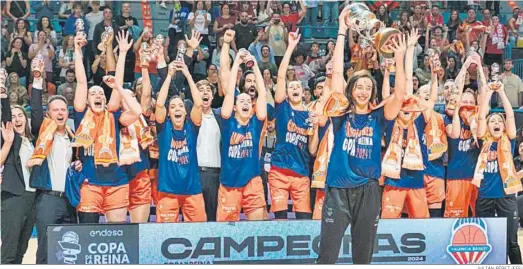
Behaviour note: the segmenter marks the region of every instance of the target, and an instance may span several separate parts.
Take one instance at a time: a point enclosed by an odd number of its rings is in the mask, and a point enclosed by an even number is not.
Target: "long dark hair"
[[[42,16],[38,21],[36,26],[38,31],[43,31],[43,27],[42,22],[44,18],[47,18],[49,23],[49,27],[48,27],[52,32],[53,30],[53,28],[52,23],[50,18],[46,16]]]
[[[349,79],[346,87],[344,93],[349,102],[349,107],[348,105],[347,111],[350,111],[353,116],[355,113],[355,107],[356,103],[353,99],[352,94],[356,86],[357,81],[361,79],[366,78],[370,79],[372,83],[372,92],[370,100],[370,102],[374,102],[376,100],[377,92],[377,83],[373,77],[371,73],[366,70],[361,70],[353,73]]]

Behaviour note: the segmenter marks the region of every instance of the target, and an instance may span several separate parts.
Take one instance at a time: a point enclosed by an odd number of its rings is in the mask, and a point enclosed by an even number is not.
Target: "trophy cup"
[[[84,30],[84,21],[80,18],[75,21],[76,32],[76,36],[82,36],[84,39],[80,45],[83,46],[85,46],[87,43],[86,37],[87,37]]]
[[[441,76],[444,71],[441,65],[441,63],[439,57],[439,52],[436,50],[431,48],[427,50],[427,54],[429,57],[429,63],[432,67],[433,71],[434,72],[440,76]]]
[[[5,94],[7,93],[6,82],[8,76],[7,72],[4,68],[0,68],[0,94]]]
[[[140,52],[139,50],[141,66],[144,67],[145,65],[145,67],[149,66],[149,63],[152,59],[152,54],[151,56],[152,50],[152,46],[150,47],[147,42],[142,42]]]
[[[153,42],[151,53],[151,58],[157,60],[159,56],[160,51],[163,45],[164,39],[164,37],[163,36],[159,34],[155,39]]]
[[[244,57],[250,56],[250,52],[246,49],[245,48],[241,48],[238,53],[243,54],[245,54],[248,55]],[[251,67],[255,64],[254,63],[252,60],[248,60],[245,64],[247,68],[253,68]]]
[[[492,72],[491,80],[488,84],[488,85],[493,91],[497,91],[500,87],[499,68],[499,64],[495,63],[493,63],[491,67],[491,74]]]
[[[34,78],[40,78],[43,76],[44,68],[44,59],[42,55],[40,54],[39,54],[32,60],[31,65],[31,69]]]
[[[105,27],[105,31],[103,32],[101,37],[101,41],[97,46],[97,48],[101,51],[105,51],[105,46],[107,41],[109,37],[113,32],[113,31],[112,27]]]
[[[184,62],[184,55],[187,51],[187,44],[182,42],[178,47],[177,55],[175,59],[175,61],[179,61]]]

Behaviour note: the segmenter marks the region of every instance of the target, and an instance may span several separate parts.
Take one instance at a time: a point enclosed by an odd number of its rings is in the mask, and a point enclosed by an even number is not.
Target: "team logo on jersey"
[[[457,264],[481,264],[492,250],[492,246],[488,243],[487,228],[486,223],[480,218],[464,218],[456,220],[453,226],[453,230],[450,244],[447,248],[447,251],[452,257]]]

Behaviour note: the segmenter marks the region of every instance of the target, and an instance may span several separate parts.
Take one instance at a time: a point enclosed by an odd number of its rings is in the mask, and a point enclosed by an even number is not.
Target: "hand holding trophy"
[[[33,73],[33,77],[36,79],[38,78],[42,78],[44,70],[44,59],[42,55],[40,54],[39,54],[32,60],[31,65],[31,72]]]
[[[113,29],[110,25],[109,27],[105,27],[105,31],[103,32],[101,37],[101,41],[97,46],[98,50],[103,51],[105,51],[106,47],[106,44],[110,38],[113,34]]]
[[[151,50],[151,58],[156,61],[158,61],[158,58],[163,48],[164,39],[163,35],[159,34],[159,36],[158,34],[153,42]]]

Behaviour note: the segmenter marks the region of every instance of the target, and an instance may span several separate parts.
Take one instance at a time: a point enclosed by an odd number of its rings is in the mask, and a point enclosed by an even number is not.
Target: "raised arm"
[[[385,118],[391,120],[396,118],[405,99],[406,93],[406,78],[404,64],[404,59],[407,46],[405,40],[405,35],[403,34],[399,36],[399,40],[393,39],[393,48],[396,65],[396,72],[394,92],[393,98],[388,101],[384,108]]]
[[[191,93],[193,100],[193,105],[190,114],[191,119],[196,125],[200,125],[202,121],[203,103],[202,97],[190,73],[188,68],[184,62],[174,61],[176,69],[180,70],[187,80]]]
[[[220,63],[219,74],[221,83],[222,83],[221,87],[227,91],[228,87],[229,76],[231,75],[230,64],[230,58],[229,54],[230,46],[230,42],[234,39],[235,35],[235,31],[233,30],[226,30],[226,31],[223,37],[224,37],[224,42],[220,52],[219,59]]]
[[[406,93],[407,95],[414,94],[413,89],[413,72],[410,70],[413,70],[413,64],[415,56],[414,53],[415,47],[417,43],[419,36],[417,33],[417,29],[415,29],[410,31],[407,35],[407,46],[405,63],[406,77]],[[384,80],[384,85],[385,83],[385,78]]]
[[[30,103],[31,107],[31,131],[34,136],[38,136],[42,122],[43,124],[44,113],[42,104],[43,88],[45,81],[41,76],[33,79],[32,87],[32,91]]]
[[[251,55],[250,58],[254,63],[254,65],[252,68],[253,71],[255,76],[257,92],[258,92],[258,97],[256,101],[256,114],[259,120],[265,120],[265,119],[267,115],[267,97],[265,85],[262,74],[257,63],[256,58],[255,56]]]
[[[156,120],[158,123],[162,123],[165,121],[166,115],[166,110],[165,105],[171,81],[175,73],[175,68],[173,63],[172,62],[169,66],[167,77],[166,77],[164,82],[163,83],[157,98],[155,109],[155,116]]]
[[[348,27],[345,22],[346,15],[350,12],[347,5],[339,16],[339,28],[336,42],[333,54],[332,60],[333,70],[332,72],[331,89],[335,92],[343,93],[344,89],[344,69],[343,71],[344,63],[344,53],[346,40],[345,40]],[[351,44],[352,35],[349,40],[349,44]],[[349,36],[353,32],[349,31]],[[352,40],[353,45],[355,44]]]
[[[491,99],[493,92],[491,88],[489,87],[486,92],[485,97],[481,100],[478,101],[481,102],[479,106],[479,122],[477,132],[477,137],[482,138],[484,137],[487,131],[487,123],[486,118],[489,112],[489,103]],[[505,105],[505,101],[503,97],[501,97],[503,95],[504,95],[506,100],[506,96],[505,93],[501,94],[502,89],[499,94],[502,100],[504,105]],[[514,115],[511,107],[510,102],[508,102],[510,109],[512,113],[512,119],[514,119]],[[506,127],[507,135],[508,133],[508,123]],[[515,125],[514,127],[514,138],[515,136]],[[508,136],[512,139],[511,135]],[[503,87],[502,83],[500,87]]]
[[[300,39],[301,35],[299,35],[299,27],[296,33],[292,33],[294,32],[289,33],[288,41],[289,39],[289,44],[281,62],[279,68],[278,73],[276,90],[275,95],[275,103],[279,103],[283,102],[286,97],[286,74],[287,70],[292,54],[298,43]]]
[[[136,99],[130,93],[123,89],[122,85],[117,83],[115,77],[111,76],[104,76],[103,80],[107,85],[113,89],[113,91],[118,91],[123,100],[129,108],[129,110],[122,113],[119,120],[122,125],[128,126],[135,122],[139,118],[142,113],[142,110],[140,105]]]
[[[510,139],[515,139],[517,135],[517,130],[516,128],[514,112],[511,104],[510,101],[506,95],[504,88],[504,86],[501,82],[497,82],[500,84],[500,89],[499,87],[498,93],[503,104],[503,106],[505,113],[506,128],[505,130],[507,134]]]
[[[85,110],[87,103],[87,93],[88,89],[87,82],[87,78],[85,72],[85,68],[83,64],[82,44],[87,44],[87,40],[82,36],[75,36],[74,40],[75,52],[75,71],[77,83],[74,100],[74,109],[78,112],[82,112]]]
[[[132,40],[128,40],[129,35],[129,31],[125,32],[121,30],[116,38],[119,45],[119,53],[118,60],[116,64],[115,81],[118,85],[122,86],[124,81],[125,63],[126,56],[128,51],[132,45]],[[111,95],[111,97],[108,103],[108,107],[109,111],[117,111],[120,107],[121,101],[121,97],[118,91],[114,91]],[[112,48],[112,42],[110,42],[111,46]],[[112,50],[109,50],[110,53]]]
[[[388,68],[385,68],[383,79],[382,90],[382,98],[383,100],[387,99],[390,95],[390,90],[391,92],[390,85],[390,72]]]
[[[231,74],[228,79],[226,91],[224,99],[222,106],[221,115],[225,118],[229,118],[232,114],[233,109],[234,105],[235,91],[237,76],[238,70],[240,66],[243,62],[244,57],[249,56],[245,53],[238,53],[235,58],[231,71]]]

